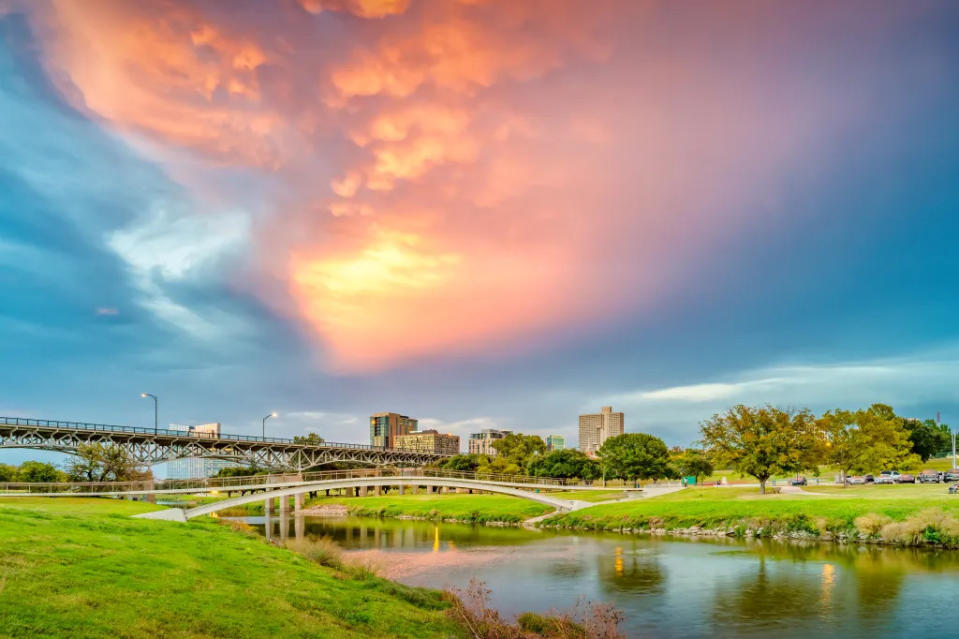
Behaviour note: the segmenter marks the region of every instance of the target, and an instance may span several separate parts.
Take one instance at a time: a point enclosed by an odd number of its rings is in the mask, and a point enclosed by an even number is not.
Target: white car
[[[863,485],[867,482],[864,476],[850,476],[847,480],[850,485]]]
[[[875,484],[892,484],[896,483],[899,477],[899,473],[896,471],[882,471],[879,475],[875,477]]]

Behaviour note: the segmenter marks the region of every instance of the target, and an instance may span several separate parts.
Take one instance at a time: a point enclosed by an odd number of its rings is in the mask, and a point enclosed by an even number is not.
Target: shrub
[[[289,539],[286,543],[286,548],[318,564],[339,570],[343,569],[342,551],[330,537],[319,537],[311,535],[303,539]]]
[[[870,513],[860,516],[854,520],[854,526],[859,532],[873,538],[878,535],[882,529],[892,521],[888,516],[879,514]]]

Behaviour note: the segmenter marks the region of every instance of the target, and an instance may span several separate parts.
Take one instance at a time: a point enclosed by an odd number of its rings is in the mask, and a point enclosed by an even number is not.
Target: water
[[[353,558],[374,563],[385,576],[412,585],[436,588],[463,588],[473,576],[484,581],[492,591],[492,604],[505,614],[570,609],[582,595],[593,602],[610,602],[626,614],[623,630],[631,637],[669,638],[688,637],[733,638],[854,637],[959,636],[958,600],[959,553],[810,544],[806,545],[728,540],[691,541],[615,535],[561,534],[520,529],[357,518],[330,519],[302,518],[291,520],[283,536],[326,535],[337,541]],[[263,517],[244,519],[264,531]],[[281,534],[274,520],[271,535]]]

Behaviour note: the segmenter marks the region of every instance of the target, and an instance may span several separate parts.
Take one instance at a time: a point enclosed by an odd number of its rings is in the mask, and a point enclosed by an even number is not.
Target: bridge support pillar
[[[377,496],[381,496],[382,494],[382,488],[380,485],[376,485],[374,489],[376,497]]]
[[[364,485],[359,488],[359,496],[362,497],[366,497],[368,494],[368,487]]]
[[[401,483],[398,487],[398,491],[399,495],[404,495],[405,493],[405,486],[402,484]]]
[[[265,517],[270,518],[273,514],[273,510],[274,502],[273,498],[267,498],[264,503],[264,509]]]
[[[298,515],[303,508],[304,502],[304,497],[303,493],[299,493],[294,496],[294,513]]]
[[[281,526],[281,530],[288,525],[289,511],[289,496],[280,497],[279,510],[280,522]]]

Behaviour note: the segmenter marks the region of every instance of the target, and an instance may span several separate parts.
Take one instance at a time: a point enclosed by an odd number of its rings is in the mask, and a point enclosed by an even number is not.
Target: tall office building
[[[624,433],[624,414],[620,412],[612,413],[612,407],[604,406],[599,414],[588,414],[579,416],[579,449],[589,455],[594,455],[605,440]]]
[[[395,448],[395,438],[417,430],[418,421],[407,416],[389,412],[380,412],[372,415],[370,419],[370,442],[373,447]]]
[[[493,457],[497,456],[497,451],[492,445],[494,441],[501,439],[507,435],[513,432],[509,430],[488,429],[484,429],[480,432],[471,434],[468,443],[468,452],[471,454],[481,454]]]
[[[565,449],[566,445],[565,441],[565,437],[558,435],[548,435],[546,439],[547,451],[551,452]]]
[[[450,434],[443,434],[431,429],[432,430],[417,431],[402,435],[398,435],[395,439],[393,448],[407,451],[436,454],[455,455],[460,452],[460,441],[459,436]]]

